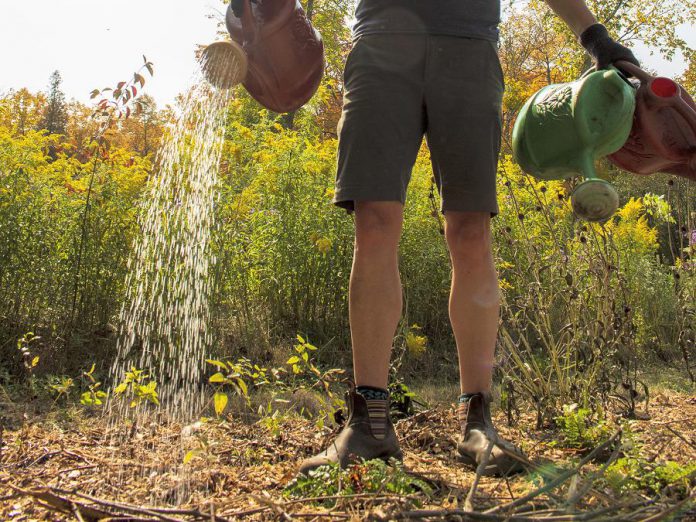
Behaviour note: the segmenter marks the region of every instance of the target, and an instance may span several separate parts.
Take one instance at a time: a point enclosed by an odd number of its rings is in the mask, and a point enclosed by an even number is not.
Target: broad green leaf
[[[300,360],[301,359],[297,356],[292,356],[294,357],[289,358],[286,364],[293,365],[299,362]]]
[[[248,389],[246,384],[244,380],[240,378],[237,378],[237,384],[245,397],[248,396]]]
[[[86,392],[81,395],[80,403],[84,405],[92,405],[94,401],[93,400],[90,392]]]
[[[214,405],[215,411],[218,416],[222,414],[226,408],[228,403],[228,398],[227,394],[220,392],[216,392],[214,398]]]
[[[226,378],[223,374],[218,372],[209,378],[209,382],[212,383],[222,383],[226,382]]]

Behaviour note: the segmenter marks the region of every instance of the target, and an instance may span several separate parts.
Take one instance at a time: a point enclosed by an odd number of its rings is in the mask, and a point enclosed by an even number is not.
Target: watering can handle
[[[242,29],[245,42],[253,43],[257,40],[258,32],[257,24],[252,12],[251,4],[250,0],[242,0],[242,17],[241,15]]]
[[[691,106],[684,102],[681,93],[681,88],[679,88],[676,95],[671,99],[669,99],[668,105],[678,112],[688,123],[696,133],[696,112]],[[651,75],[632,63],[625,61],[621,61],[616,64],[640,80],[642,84],[647,84],[655,78]]]
[[[642,82],[649,82],[653,77],[638,66],[630,62],[623,60],[617,61],[614,65],[619,68],[629,73],[635,77]]]
[[[609,69],[611,70],[615,70],[621,78],[623,80],[627,83],[633,87],[635,87],[629,80],[629,79],[621,70],[614,66]],[[580,79],[583,79],[595,72],[598,71],[597,67],[593,65],[584,72],[580,77]]]

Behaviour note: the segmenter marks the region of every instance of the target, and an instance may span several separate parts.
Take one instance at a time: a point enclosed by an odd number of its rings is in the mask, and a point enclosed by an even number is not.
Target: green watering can
[[[571,197],[573,208],[577,215],[590,221],[602,221],[611,217],[618,207],[618,193],[609,183],[597,177],[594,165],[595,160],[613,153],[620,149],[628,139],[632,126],[636,102],[636,90],[617,69],[591,70],[578,80],[570,83],[550,85],[541,89],[528,100],[519,114],[513,130],[513,152],[515,160],[525,172],[544,180],[563,179],[579,175],[587,179],[577,186]]]

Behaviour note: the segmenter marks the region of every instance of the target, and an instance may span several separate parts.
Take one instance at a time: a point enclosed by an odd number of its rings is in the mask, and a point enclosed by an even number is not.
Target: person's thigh
[[[384,35],[364,35],[356,43],[347,60],[344,75],[344,103],[342,116],[338,128],[339,142],[336,187],[333,203],[352,212],[356,201],[398,201],[405,204],[407,187],[425,129],[423,98],[424,67],[427,37],[418,35]]]
[[[501,109],[504,84],[502,71],[494,43],[486,40],[443,36],[433,36],[430,41],[426,79],[426,101],[428,125],[426,131],[436,182],[442,198],[442,211],[486,212],[495,215],[498,211],[496,192],[496,176],[501,137]]]

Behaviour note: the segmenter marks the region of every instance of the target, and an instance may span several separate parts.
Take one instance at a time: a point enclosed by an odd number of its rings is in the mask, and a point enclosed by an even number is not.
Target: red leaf
[[[133,96],[136,96],[138,91],[137,92],[137,88],[134,86],[131,87],[131,88]]]
[[[119,82],[117,86],[117,89],[120,90],[126,85],[126,82],[122,81],[123,82]]]

